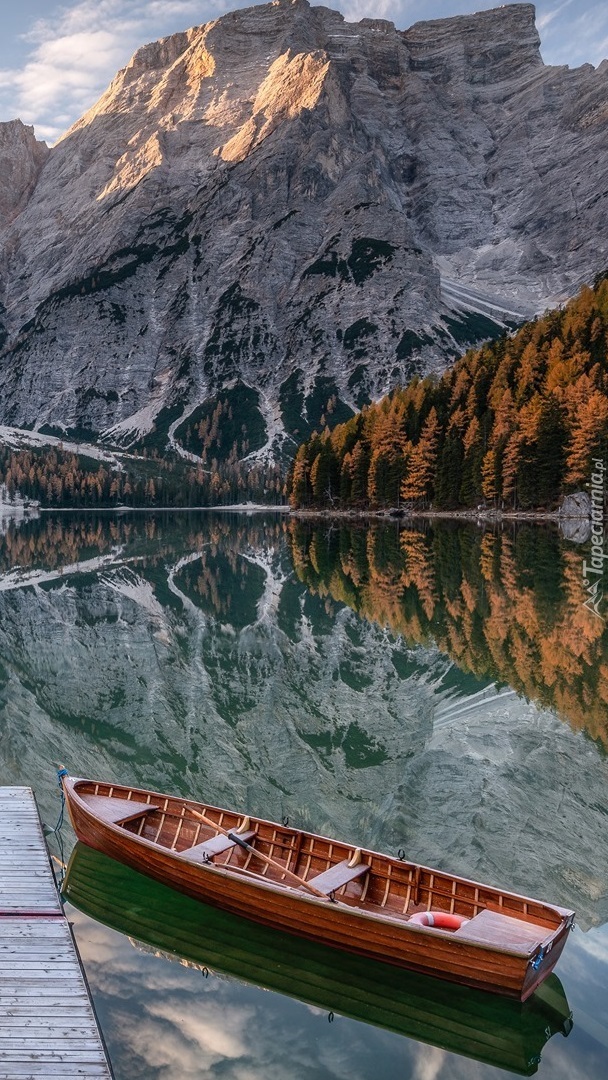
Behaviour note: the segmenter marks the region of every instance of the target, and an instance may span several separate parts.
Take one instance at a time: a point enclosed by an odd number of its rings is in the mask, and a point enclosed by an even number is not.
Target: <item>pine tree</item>
[[[337,463],[329,438],[329,431],[326,436],[321,439],[321,445],[310,469],[310,482],[314,501],[319,504],[333,503],[338,494],[339,482]]]
[[[369,457],[368,452],[360,440],[355,446],[352,452],[351,459],[351,500],[357,504],[365,504],[367,500]]]
[[[474,415],[463,437],[463,444],[464,458],[462,468],[462,477],[459,495],[459,501],[466,506],[473,506],[477,504],[482,495],[482,479],[481,472],[483,456],[483,446],[480,423]]]
[[[439,445],[439,436],[440,432],[436,409],[433,407],[422,427],[419,441],[414,447],[409,458],[407,473],[401,488],[401,498],[405,501],[429,501],[433,495]]]
[[[342,463],[340,474],[339,496],[342,504],[346,505],[350,502],[352,494],[352,456],[350,452],[345,454]]]
[[[481,469],[482,483],[482,493],[485,500],[496,503],[499,497],[502,488],[500,464],[501,466],[499,447],[493,446],[487,452],[483,458]]]
[[[434,497],[440,505],[474,505],[481,497],[513,507],[553,505],[567,487],[587,482],[593,457],[606,457],[608,432],[608,279],[601,280],[593,290],[586,289],[562,310],[552,310],[514,334],[469,352],[439,380],[414,378],[409,386],[366,408],[346,424],[337,426],[330,435],[341,499],[347,506],[352,498],[363,506],[366,499],[379,506],[392,503],[401,477],[401,497],[422,502]],[[319,453],[320,437],[316,434],[307,445],[307,461],[312,462]],[[325,487],[320,479],[321,461],[315,470],[317,491]],[[431,415],[435,419],[432,431],[428,428]]]
[[[435,493],[437,507],[445,509],[453,509],[459,505],[463,476],[463,468],[464,452],[462,440],[456,432],[452,431],[448,435],[444,444],[438,466]]]
[[[309,498],[309,494],[307,448],[306,444],[302,444],[297,450],[294,462],[289,497],[290,506],[295,509],[307,505]]]
[[[605,394],[598,390],[593,390],[587,398],[579,402],[575,409],[572,424],[570,442],[566,460],[566,483],[573,486],[588,482],[591,471],[591,462],[594,457],[605,457],[608,434],[608,400]]]

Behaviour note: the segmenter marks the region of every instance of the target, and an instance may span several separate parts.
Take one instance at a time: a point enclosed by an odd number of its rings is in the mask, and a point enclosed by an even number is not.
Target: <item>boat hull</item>
[[[75,780],[64,781],[71,820],[79,840],[134,869],[195,899],[269,927],[357,955],[385,962],[420,973],[525,1001],[553,969],[563,949],[569,928],[567,921],[551,936],[551,948],[533,964],[531,955],[501,947],[490,947],[463,940],[448,931],[427,929],[339,902],[334,903],[281,883],[269,881],[258,875],[243,876],[222,865],[194,865],[177,853],[100,819],[78,795]],[[132,796],[160,799],[167,797],[132,789]],[[199,804],[183,802],[191,810]]]
[[[423,976],[332,949],[245,920],[183,896],[80,843],[73,850],[63,888],[64,898],[85,914],[164,955],[216,972],[226,974],[275,992],[298,998],[314,1007],[370,1024],[521,1075],[535,1074],[545,1042],[558,1032],[567,1037],[572,1026],[570,1009],[558,977],[552,974],[526,1004],[498,996],[454,987],[448,982]]]

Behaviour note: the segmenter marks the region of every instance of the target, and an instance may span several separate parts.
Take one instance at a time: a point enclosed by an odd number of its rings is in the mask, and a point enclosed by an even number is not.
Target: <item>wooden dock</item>
[[[111,1079],[112,1075],[72,935],[58,895],[35,800],[31,789],[22,787],[0,787],[0,1080],[25,1080],[78,1077]]]

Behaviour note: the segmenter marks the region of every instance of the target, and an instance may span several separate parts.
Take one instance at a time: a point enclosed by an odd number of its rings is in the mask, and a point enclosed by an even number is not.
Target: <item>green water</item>
[[[409,1077],[426,1080],[499,1076],[509,1069],[558,1078],[601,1077],[608,1062],[608,832],[606,825],[608,650],[604,625],[582,608],[582,546],[564,542],[552,530],[527,528],[496,535],[448,525],[416,530],[299,525],[277,517],[203,515],[45,515],[38,521],[5,525],[0,540],[0,783],[33,785],[45,820],[54,823],[59,809],[54,770],[62,762],[70,771],[198,797],[392,852],[404,847],[410,858],[575,908],[579,924],[560,961],[555,1002],[517,1014],[438,983],[436,988],[355,965],[220,920],[105,868],[76,875],[67,904],[118,1080],[184,1080],[203,1076],[244,1078]],[[63,829],[64,852],[69,853],[74,839]]]

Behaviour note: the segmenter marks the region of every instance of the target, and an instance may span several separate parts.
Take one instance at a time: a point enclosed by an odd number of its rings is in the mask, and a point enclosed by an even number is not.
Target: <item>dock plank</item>
[[[112,1075],[70,928],[60,902],[33,793],[29,788],[0,788],[0,999],[0,1080],[31,1080],[78,1077],[111,1079]]]
[[[12,1062],[8,1068],[5,1063],[0,1063],[0,1080],[41,1080],[48,1080],[55,1077],[67,1080],[76,1077],[87,1078],[100,1077],[107,1078],[108,1073],[106,1064],[90,1064],[84,1067],[80,1064],[64,1063],[59,1064],[48,1062]]]

